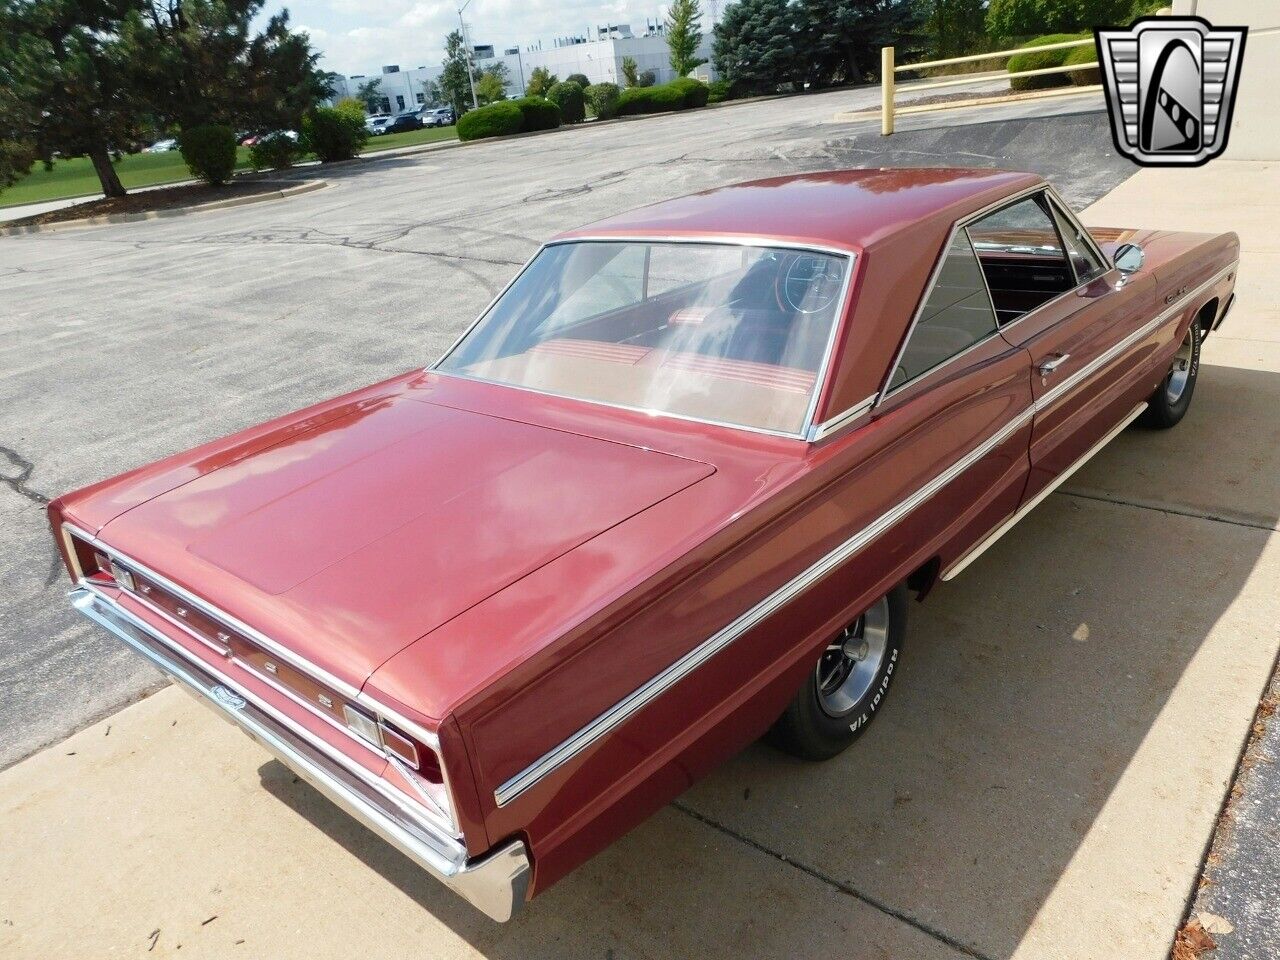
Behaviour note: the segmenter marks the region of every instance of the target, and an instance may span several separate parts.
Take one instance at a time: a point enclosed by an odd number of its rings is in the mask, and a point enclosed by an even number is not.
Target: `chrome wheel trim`
[[[839,718],[849,715],[871,689],[884,661],[888,644],[889,618],[889,602],[887,596],[877,601],[871,608],[832,639],[820,657],[815,672],[815,677],[819,706],[830,716]]]
[[[1189,328],[1186,336],[1173,361],[1166,383],[1166,398],[1169,404],[1176,404],[1182,397],[1186,390],[1190,377],[1194,358],[1195,338],[1195,325]]]

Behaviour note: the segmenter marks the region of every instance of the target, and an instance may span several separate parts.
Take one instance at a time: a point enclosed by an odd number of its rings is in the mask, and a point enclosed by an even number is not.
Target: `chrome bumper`
[[[174,646],[145,623],[106,595],[85,587],[71,591],[74,608],[135,649],[217,714],[237,726],[318,791],[495,921],[509,920],[524,904],[531,871],[525,844],[516,840],[479,858],[467,859],[465,847],[457,840],[411,820],[369,785],[280,723],[250,697],[242,695],[213,670],[179,653]]]

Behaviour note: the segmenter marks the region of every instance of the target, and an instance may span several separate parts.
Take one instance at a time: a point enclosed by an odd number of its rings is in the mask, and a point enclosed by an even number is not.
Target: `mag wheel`
[[[884,702],[899,663],[906,626],[906,588],[899,585],[829,640],[814,668],[768,735],[770,742],[789,753],[806,759],[819,760],[836,756],[860,736]]]
[[[1189,408],[1197,381],[1202,335],[1198,322],[1193,322],[1189,328],[1167,374],[1148,401],[1148,407],[1141,420],[1145,425],[1159,429],[1168,429],[1180,422]]]

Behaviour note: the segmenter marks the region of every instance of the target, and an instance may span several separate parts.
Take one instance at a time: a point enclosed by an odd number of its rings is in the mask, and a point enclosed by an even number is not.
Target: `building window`
[[[381,108],[381,112],[386,113],[390,113],[390,100],[386,97],[380,98]]]
[[[398,111],[403,111],[405,107],[405,101],[403,96],[397,94],[396,98]]]
[[[423,93],[416,93],[416,102],[420,105],[425,104],[425,98]]]

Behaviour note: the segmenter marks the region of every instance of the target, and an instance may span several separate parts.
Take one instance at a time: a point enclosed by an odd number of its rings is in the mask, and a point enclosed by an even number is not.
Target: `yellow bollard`
[[[893,46],[882,47],[882,135],[887,136],[894,133],[895,59],[895,51]]]

